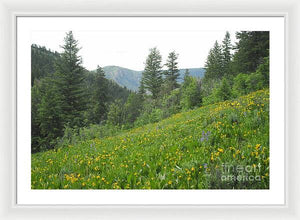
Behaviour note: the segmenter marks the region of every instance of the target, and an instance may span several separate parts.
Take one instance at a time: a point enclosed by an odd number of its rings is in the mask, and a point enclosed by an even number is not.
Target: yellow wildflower
[[[218,151],[222,153],[225,151],[221,148],[218,148]]]

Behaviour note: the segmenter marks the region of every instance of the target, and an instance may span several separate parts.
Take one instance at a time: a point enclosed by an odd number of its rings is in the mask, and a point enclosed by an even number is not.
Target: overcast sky
[[[205,62],[209,51],[216,40],[221,43],[225,35],[225,30],[215,31],[192,31],[194,30],[182,31],[171,30],[165,31],[160,30],[124,31],[114,30],[98,31],[73,31],[75,39],[78,40],[81,49],[79,53],[82,57],[83,61],[83,66],[89,70],[96,69],[97,65],[103,66],[114,65],[136,70],[143,70],[145,61],[151,47],[157,47],[161,53],[164,64],[170,51],[175,50],[179,55],[179,68],[193,68],[204,67]],[[33,31],[31,37],[32,43],[43,46],[54,51],[62,52],[60,45],[63,45],[63,41],[65,34],[68,30],[50,31],[45,30],[43,31]],[[235,31],[229,31],[231,35],[232,43],[235,43]]]

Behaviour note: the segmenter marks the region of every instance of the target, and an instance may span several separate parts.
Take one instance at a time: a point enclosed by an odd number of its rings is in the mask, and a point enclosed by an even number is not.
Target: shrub
[[[265,87],[269,87],[269,57],[265,57],[263,63],[259,65],[256,71],[256,72],[261,74],[262,76],[263,82],[263,86]]]
[[[178,89],[174,89],[176,90],[171,91],[170,95],[165,95],[162,100],[162,104],[163,118],[169,117],[171,115],[177,113],[181,110],[180,101],[180,90]]]
[[[197,106],[200,106],[202,100],[200,91],[201,91],[200,83],[196,78],[190,77],[189,78],[189,79],[182,88],[181,94],[182,92],[180,104],[182,108],[183,109],[187,110]]]
[[[117,100],[109,106],[109,109],[107,119],[107,123],[111,125],[117,125],[119,126],[123,124],[125,120],[124,119],[124,107],[121,101],[122,100]]]
[[[225,101],[230,99],[232,94],[230,85],[229,84],[227,79],[225,78],[223,78],[220,85],[216,91],[216,99],[219,101]]]
[[[247,79],[246,82],[247,87],[247,91],[248,93],[262,89],[264,86],[263,77],[261,73],[260,72],[257,72],[250,74]]]
[[[157,107],[150,112],[151,113],[145,112],[139,117],[137,119],[134,124],[136,127],[144,125],[151,123],[154,123],[160,121],[162,118],[163,120],[163,111]]]
[[[233,94],[235,97],[239,97],[238,96],[247,94],[248,90],[248,87],[246,81],[247,83],[248,75],[246,74],[241,73],[239,74],[235,77],[233,81],[234,81],[233,88]]]
[[[203,105],[213,104],[214,103],[224,101],[229,99],[232,97],[232,93],[231,88],[226,78],[223,78],[222,81],[213,88],[211,94],[203,98]]]

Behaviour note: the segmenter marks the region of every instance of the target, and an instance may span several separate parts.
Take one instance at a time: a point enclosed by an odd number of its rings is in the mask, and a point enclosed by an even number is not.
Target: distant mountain
[[[137,90],[139,86],[139,81],[141,80],[142,72],[143,71],[137,71],[121,67],[117,66],[104,66],[103,69],[106,75],[106,78],[110,79],[114,81],[120,85],[120,86],[124,86],[131,90],[136,91],[138,91]]]
[[[104,66],[103,69],[106,75],[106,78],[113,80],[121,86],[124,86],[131,90],[136,91],[138,90],[140,80],[141,80],[142,75],[142,71],[137,71],[117,66]],[[203,77],[205,73],[205,69],[203,68],[190,68],[189,71],[191,76],[196,77],[202,78]],[[184,72],[185,74],[186,69],[180,69],[180,76],[178,82],[183,82]]]
[[[188,68],[190,76],[201,78],[203,78],[205,73],[205,69],[203,68],[190,68],[189,70]],[[181,83],[182,81],[183,83],[183,80],[186,69],[181,69],[179,70],[180,72],[180,76],[178,81]]]

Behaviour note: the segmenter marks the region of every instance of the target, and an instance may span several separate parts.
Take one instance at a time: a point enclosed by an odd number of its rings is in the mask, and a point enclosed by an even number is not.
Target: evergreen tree
[[[128,97],[132,91],[128,90],[126,87],[122,87],[115,82],[116,81],[111,80],[107,80],[108,86],[108,90],[107,94],[108,96],[108,103],[111,103],[118,99],[120,99],[123,104],[125,103],[128,98]]]
[[[138,94],[142,100],[143,100],[146,93],[145,87],[144,84],[143,79],[141,79],[139,88],[138,89]]]
[[[221,46],[219,45],[217,41],[216,41],[213,48],[210,51],[205,65],[206,73],[205,71],[204,81],[207,81],[217,79],[221,79],[224,74],[223,67],[223,58]]]
[[[166,65],[168,69],[165,72],[164,70],[166,89],[167,87],[167,93],[171,93],[169,92],[179,87],[177,80],[180,74],[179,73],[177,58],[178,60],[178,54],[174,53],[176,52],[174,51],[170,53],[169,54],[167,61],[165,65]]]
[[[37,115],[37,120],[39,123],[40,132],[41,138],[39,142],[40,148],[48,149],[53,148],[56,143],[56,138],[63,135],[63,125],[62,102],[61,97],[58,90],[55,78],[46,77],[42,79],[40,87],[42,93],[40,102],[38,106]]]
[[[162,68],[161,61],[162,63],[162,58],[158,49],[156,48],[152,48],[146,60],[145,67],[144,71],[143,72],[142,80],[145,88],[147,90],[151,93],[153,99],[157,99],[159,95],[162,83],[163,82],[162,77]]]
[[[188,87],[191,82],[193,78],[194,77],[191,77],[188,69],[186,69],[184,76],[184,80],[181,86],[181,90],[186,88],[187,87]]]
[[[184,81],[186,81],[190,75],[189,70],[190,69],[186,69],[184,75]]]
[[[245,73],[249,74],[255,72],[257,68],[260,64],[264,63],[264,58],[269,56],[269,31],[243,31],[236,33],[236,38],[239,40],[235,48],[236,51],[233,57],[233,70],[236,75],[240,73]]]
[[[101,67],[97,65],[97,68],[93,84],[93,89],[92,102],[91,100],[92,106],[92,117],[91,121],[94,123],[99,123],[106,118],[107,111],[108,93],[108,85],[107,80],[105,77],[105,73]]]
[[[41,138],[40,125],[40,121],[38,115],[38,113],[39,105],[41,101],[40,82],[36,80],[35,80],[32,88],[31,89],[31,151],[32,153],[40,151],[40,147],[39,145]]]
[[[84,70],[81,65],[82,61],[78,53],[80,49],[78,46],[78,41],[74,39],[72,31],[69,31],[64,39],[64,44],[62,47],[64,50],[59,61],[56,66],[56,70],[58,77],[56,82],[60,91],[60,95],[62,100],[62,112],[64,123],[71,127],[79,127],[83,125],[83,119],[82,121],[84,111],[86,108],[86,99],[84,79]]]
[[[231,53],[232,46],[231,43],[230,35],[228,31],[227,31],[225,35],[224,39],[222,43],[222,47],[223,65],[223,71],[225,76],[229,76],[230,72],[230,65],[232,56]]]

